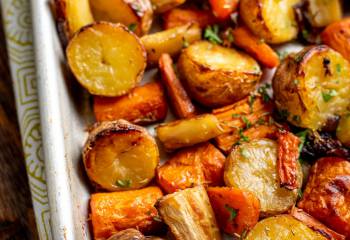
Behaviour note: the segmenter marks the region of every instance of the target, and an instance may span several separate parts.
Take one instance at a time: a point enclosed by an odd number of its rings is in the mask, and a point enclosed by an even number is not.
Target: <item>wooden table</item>
[[[6,47],[2,25],[0,20],[0,111],[0,199],[0,240],[12,239],[11,240],[37,239],[36,229],[32,205],[30,192],[28,184],[18,125],[11,79],[7,59]]]

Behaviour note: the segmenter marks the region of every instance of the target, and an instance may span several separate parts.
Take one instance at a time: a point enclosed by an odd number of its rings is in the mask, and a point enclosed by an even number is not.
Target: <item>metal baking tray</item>
[[[81,159],[81,151],[87,136],[86,128],[94,122],[90,104],[90,96],[73,78],[66,64],[64,54],[59,39],[50,5],[50,0],[31,0],[31,4],[36,61],[37,81],[39,93],[42,135],[43,145],[51,220],[51,236],[55,239],[75,240],[86,239],[92,239],[90,232],[88,218],[88,204],[91,191]],[[290,43],[276,48],[288,52],[299,50],[302,45],[294,43]],[[264,70],[264,82],[270,81],[274,70]],[[145,81],[151,79],[157,70],[152,70],[145,74]],[[154,125],[147,128],[154,135]],[[166,158],[161,150],[161,160]],[[170,112],[166,120],[172,119]]]

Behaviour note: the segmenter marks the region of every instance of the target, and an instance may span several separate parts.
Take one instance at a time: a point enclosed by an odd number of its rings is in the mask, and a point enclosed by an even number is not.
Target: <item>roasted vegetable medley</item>
[[[91,95],[96,123],[88,127],[89,135],[82,152],[84,166],[92,187],[88,220],[91,224],[91,233],[95,240],[144,240],[148,239],[203,240],[237,239],[258,240],[350,239],[350,18],[343,17],[347,1],[331,0],[54,0],[54,9],[59,34],[69,67],[75,78]]]

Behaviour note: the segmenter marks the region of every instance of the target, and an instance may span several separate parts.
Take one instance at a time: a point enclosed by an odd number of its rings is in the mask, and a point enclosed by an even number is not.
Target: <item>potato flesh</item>
[[[350,115],[349,113],[341,117],[340,121],[337,128],[336,133],[337,138],[341,141],[342,144],[348,147],[350,147]]]
[[[315,232],[308,227],[291,216],[287,215],[280,215],[264,219],[261,221],[250,231],[245,239],[248,240],[308,240],[324,240],[328,239]]]
[[[91,94],[105,96],[119,96],[124,94],[136,85],[140,81],[146,65],[146,56],[143,48],[136,36],[127,31],[122,25],[109,23],[100,22],[85,28],[74,37],[70,42],[67,48],[67,57],[69,65],[75,76],[78,80]]]
[[[62,0],[65,1],[66,7],[66,16],[68,21],[68,25],[70,37],[82,27],[87,25],[93,22],[94,20],[90,9],[89,2],[88,0]]]
[[[123,132],[123,131],[107,134],[96,139],[94,145],[89,151],[85,161],[85,165],[89,178],[100,187],[110,191],[133,189],[141,188],[149,183],[155,175],[155,170],[159,162],[159,154],[157,146],[153,138],[145,132],[138,129],[133,129]]]
[[[277,173],[277,144],[275,141],[267,139],[259,139],[237,146],[231,153],[227,159],[224,174],[224,179],[227,186],[236,187],[249,190],[257,195],[260,201],[261,208],[261,212],[263,216],[285,212],[286,211],[295,204],[297,197],[297,190],[291,191],[281,187],[280,186]],[[301,179],[302,175],[300,166],[299,164],[298,183],[301,183]]]
[[[320,0],[308,0],[307,2],[308,6],[308,10],[307,15],[310,22],[313,27],[324,27],[330,24],[331,23],[341,19],[342,15],[342,13],[341,4],[339,0],[326,0],[328,1]]]
[[[156,12],[158,13],[162,13],[167,11],[179,5],[183,4],[186,0],[151,0],[152,4],[154,7]]]
[[[187,146],[191,146],[195,144],[207,141],[221,134],[222,134],[222,129],[218,120],[214,115],[210,114],[206,114],[204,115],[200,115],[194,118],[176,121],[167,124],[161,125],[156,129],[157,135],[160,140],[164,145],[167,150],[172,150],[183,147]]]
[[[171,56],[174,56],[180,53],[181,50],[184,46],[184,41],[190,44],[196,41],[201,39],[201,28],[196,24],[188,24],[186,25],[170,29],[152,34],[148,35],[142,37],[141,40],[144,45],[147,52],[147,61],[151,64],[156,64],[163,53],[167,53]]]

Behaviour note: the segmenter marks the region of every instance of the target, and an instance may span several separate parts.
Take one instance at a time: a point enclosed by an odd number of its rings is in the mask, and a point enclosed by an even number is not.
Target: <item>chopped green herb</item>
[[[298,197],[300,200],[303,196],[303,193],[301,189],[298,189]]]
[[[248,152],[245,148],[241,148],[240,151],[241,156],[245,157],[243,158],[248,158],[249,156]]]
[[[341,64],[336,64],[336,69],[337,73],[341,73]]]
[[[256,98],[255,95],[249,95],[248,100],[249,105],[251,113],[253,112],[253,105]]]
[[[308,130],[305,130],[297,133],[296,132],[296,136],[298,136],[300,140],[299,146],[298,149],[299,147],[299,152],[300,154],[305,143],[308,132]]]
[[[302,35],[305,40],[307,40],[309,38],[310,34],[305,28],[303,31],[302,29]]]
[[[256,123],[259,125],[263,125],[265,122],[265,121],[261,116],[257,121]]]
[[[243,132],[243,130],[241,127],[239,130],[239,135],[241,140],[245,142],[248,142],[249,141],[249,137],[245,136]]]
[[[271,85],[267,83],[266,84],[262,86],[258,89],[258,94],[259,92],[262,96],[264,102],[269,102],[271,98],[270,97],[267,91],[267,89],[271,88]]]
[[[186,48],[190,45],[188,41],[186,40],[188,39],[183,38],[183,47]]]
[[[131,180],[127,179],[125,180],[117,180],[116,183],[117,186],[123,188],[129,188],[131,185]]]
[[[325,102],[329,102],[333,97],[337,95],[337,94],[336,90],[332,89],[327,92],[322,92],[322,97]]]
[[[283,60],[288,54],[288,52],[286,51],[277,51],[277,55],[278,55],[280,60]]]
[[[158,222],[162,222],[162,218],[161,220],[160,216],[155,216],[154,215],[153,220]]]
[[[303,57],[301,54],[297,54],[296,56],[295,54],[294,60],[296,63],[300,63],[302,61]]]
[[[237,214],[237,210],[231,207],[227,204],[225,205],[225,209],[227,209],[230,213],[229,221],[231,221],[235,219],[238,213]]]
[[[128,29],[133,32],[135,31],[137,27],[137,23],[130,23],[132,24],[128,25]]]
[[[219,36],[219,26],[217,25],[212,25],[214,26],[210,26],[206,27],[205,31],[204,32],[204,38],[215,44],[221,44],[223,42],[221,38]]]
[[[242,120],[245,124],[245,129],[247,129],[251,127],[252,125],[250,121],[244,116],[241,117]]]
[[[299,115],[294,115],[292,119],[294,122],[299,123],[301,122],[301,119]]]
[[[278,112],[280,119],[285,120],[289,117],[290,114],[288,110],[286,109],[281,109],[283,110],[279,110]]]
[[[230,43],[233,43],[234,41],[234,37],[232,33],[232,31],[233,30],[229,29],[227,34],[227,38]]]
[[[232,114],[232,118],[240,118],[241,116],[241,114]]]

